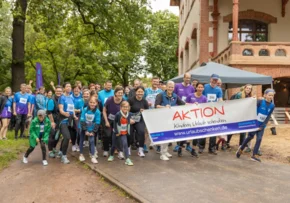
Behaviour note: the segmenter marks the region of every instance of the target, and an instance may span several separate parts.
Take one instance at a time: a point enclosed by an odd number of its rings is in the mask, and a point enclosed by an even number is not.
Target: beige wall
[[[191,0],[187,0],[186,6],[184,7],[184,11],[183,18],[180,17],[179,28],[180,35],[179,38],[179,54],[183,49],[183,60],[179,59],[179,74],[183,74],[197,59],[199,55],[199,26],[198,26],[197,27],[197,40],[191,39],[191,36],[193,28],[195,23],[199,25],[200,19],[200,0]],[[189,44],[189,48],[187,52],[185,49],[185,44],[188,37],[190,39]],[[190,13],[186,21],[186,17],[187,15],[190,10],[191,2],[193,2],[194,1],[194,3]],[[181,9],[183,4],[185,4],[186,0],[181,0],[180,7]],[[182,29],[183,25],[184,27],[182,31]]]
[[[281,5],[281,0],[277,1],[278,0],[241,0],[239,6],[239,11],[245,11],[250,9],[253,10],[266,13],[273,16],[277,18],[277,24],[269,24],[269,29],[268,34],[269,32],[268,40],[272,42],[290,42],[290,1],[286,7],[286,14],[284,18],[282,17],[281,12],[282,12]],[[218,36],[218,52],[220,52],[228,46],[228,23],[223,23],[223,17],[227,15],[232,13],[232,0],[219,0],[219,13],[221,14],[219,19]]]

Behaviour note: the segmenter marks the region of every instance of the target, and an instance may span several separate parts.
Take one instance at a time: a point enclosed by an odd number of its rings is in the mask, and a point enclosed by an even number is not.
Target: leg
[[[110,126],[109,128],[105,126],[104,127],[103,142],[103,150],[105,151],[109,151],[110,141],[111,138],[112,140],[111,134],[112,133],[111,130]]]
[[[45,160],[46,160],[46,150],[45,143],[41,141],[40,144],[40,145],[42,152],[42,159]]]
[[[20,128],[21,124],[22,115],[18,114],[17,114],[16,118],[15,131],[15,139],[19,138],[18,137],[18,132]]]
[[[228,135],[227,138],[227,143],[229,146],[232,136],[233,135]],[[240,145],[241,145],[241,144],[240,143]]]
[[[257,131],[256,142],[254,147],[253,154],[254,156],[257,155],[261,144],[263,135],[264,133],[264,129],[263,129],[259,131]]]
[[[10,119],[8,118],[3,118],[2,121],[2,127],[0,132],[0,136],[3,136],[1,137],[6,138],[8,128],[10,121]]]
[[[24,137],[23,136],[25,128],[25,124],[27,117],[26,113],[25,115],[24,113],[21,117],[20,133],[20,136]]]
[[[248,133],[248,136],[244,141],[241,146],[241,150],[245,150],[243,149],[247,146],[248,142],[250,142],[253,138],[257,132],[258,131],[256,131]]]
[[[27,157],[31,154],[30,153],[34,151],[34,147],[32,147],[30,146],[26,152],[24,156],[25,158],[29,158]]]
[[[63,139],[61,147],[62,153],[65,156],[66,155],[69,144],[70,137],[70,133],[69,128],[67,124],[61,124],[60,128],[61,132],[62,136],[63,134]]]
[[[194,139],[193,141],[192,139],[192,144],[193,148],[198,145],[198,139]]]
[[[69,129],[71,137],[72,145],[75,145],[76,143],[76,137],[77,139],[76,135],[77,137],[76,129],[75,131],[74,127],[69,127]]]
[[[52,151],[54,147],[55,137],[55,133],[56,133],[55,129],[51,128],[50,133],[49,139],[48,146],[49,151]]]
[[[89,136],[90,150],[91,155],[94,156],[95,154],[95,146],[94,142],[95,136]]]
[[[123,151],[125,155],[125,159],[127,159],[129,156],[128,149],[127,136],[125,135],[123,135],[119,138],[121,139],[122,147]]]
[[[161,144],[161,153],[162,155],[166,155],[166,154],[168,151],[168,144]]]
[[[135,124],[136,128],[136,132],[139,144],[139,148],[142,148],[143,150],[145,139],[145,124],[144,122],[140,122]]]
[[[210,137],[209,148],[209,150],[215,150],[216,142],[216,136],[212,137]]]
[[[244,140],[245,140],[246,134],[247,133],[240,133],[239,147],[240,146],[241,146]]]
[[[204,149],[205,147],[206,142],[206,138],[203,138],[199,139],[198,145],[200,149]]]
[[[83,154],[83,147],[85,146],[83,146],[85,135],[85,131],[81,131],[79,138],[80,136],[79,150],[80,148],[80,154]]]

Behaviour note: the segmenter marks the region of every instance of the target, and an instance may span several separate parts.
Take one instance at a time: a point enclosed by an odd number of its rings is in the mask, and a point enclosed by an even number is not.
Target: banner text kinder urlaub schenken
[[[235,100],[220,102],[197,104],[199,105],[193,104],[168,108],[163,108],[143,111],[142,115],[144,119],[152,141],[155,144],[159,144],[185,140],[188,140],[201,138],[222,135],[235,134],[237,133],[254,131],[258,129],[256,120],[257,116],[257,100],[253,98],[248,98],[246,99]]]

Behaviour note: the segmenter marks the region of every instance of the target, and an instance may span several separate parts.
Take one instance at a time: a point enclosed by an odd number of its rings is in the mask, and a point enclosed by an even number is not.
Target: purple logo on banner
[[[39,89],[42,85],[43,87],[43,79],[42,72],[42,68],[40,63],[36,63],[36,88]]]

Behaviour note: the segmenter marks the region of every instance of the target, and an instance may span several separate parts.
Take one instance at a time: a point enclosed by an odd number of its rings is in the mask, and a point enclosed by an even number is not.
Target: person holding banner
[[[185,73],[183,78],[183,82],[182,83],[178,83],[175,85],[174,92],[176,95],[182,99],[182,101],[186,102],[187,97],[195,92],[195,88],[191,85],[191,74],[189,73]],[[177,146],[174,149],[175,153],[176,152],[178,151],[180,156],[181,149],[180,151],[179,149],[181,147],[182,147],[185,142],[179,142]],[[192,150],[191,145],[190,147],[190,142],[187,142],[186,150],[189,152],[193,151]]]
[[[223,101],[222,97],[223,97],[221,88],[217,86],[218,80],[219,80],[219,76],[216,74],[212,74],[211,76],[210,83],[205,85],[204,88],[203,95],[206,96],[207,100],[207,102],[212,102]],[[209,153],[212,154],[217,155],[216,148],[216,137],[210,137],[209,148]],[[206,138],[203,138],[199,140],[199,153],[203,153],[203,151],[205,147],[206,142]]]
[[[207,103],[207,98],[202,94],[204,90],[204,85],[201,83],[197,83],[196,86],[196,92],[191,94],[187,97],[186,102],[188,104],[192,104]],[[192,146],[193,146],[191,151],[191,155],[197,157],[198,157],[198,155],[195,150],[194,147],[197,146],[198,142],[198,139],[194,139],[192,142]]]
[[[155,103],[155,107],[158,108],[169,108],[172,106],[185,105],[185,102],[180,98],[173,92],[174,90],[175,83],[172,81],[168,81],[166,86],[167,88],[165,91],[157,95]],[[168,144],[161,144],[161,154],[160,159],[162,160],[167,161],[173,156],[169,153],[168,152]],[[181,151],[181,148],[180,149]]]
[[[236,156],[238,159],[242,155],[243,151],[249,142],[253,139],[255,135],[257,136],[256,141],[251,159],[251,160],[259,162],[261,162],[261,160],[257,157],[259,149],[261,144],[264,131],[269,120],[270,119],[275,107],[274,103],[272,101],[274,97],[275,93],[275,90],[269,88],[265,90],[264,95],[264,99],[260,100],[257,100],[257,120],[259,129],[258,131],[250,132],[247,137],[239,148],[237,152],[236,151]]]
[[[135,129],[137,139],[139,147],[138,152],[138,156],[143,157],[145,157],[144,151],[145,133],[145,127],[146,129],[145,123],[141,114],[143,110],[148,109],[149,109],[149,105],[147,101],[143,98],[145,90],[144,87],[140,86],[136,88],[136,96],[132,98],[131,97],[128,101],[130,105],[130,111],[132,114],[131,119],[135,121],[135,124],[132,125],[130,130],[131,130],[130,134],[133,135]],[[130,143],[130,138],[129,141]]]

